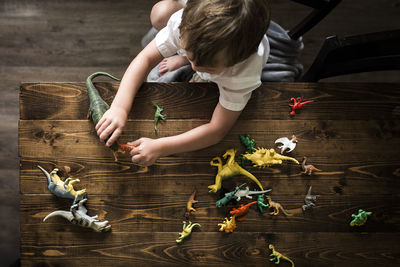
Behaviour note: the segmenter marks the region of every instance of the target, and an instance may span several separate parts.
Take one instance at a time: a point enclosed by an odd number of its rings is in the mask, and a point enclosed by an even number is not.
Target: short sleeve
[[[247,88],[237,90],[233,89],[230,89],[223,86],[219,86],[220,97],[219,98],[219,103],[225,108],[229,110],[236,111],[240,111],[244,109],[247,103],[251,97],[253,91],[258,88],[261,84],[261,82],[259,83]]]
[[[179,26],[181,22],[181,18],[183,10],[183,8],[173,14],[168,21],[167,26],[160,30],[158,34],[156,35],[155,40],[156,46],[159,51],[163,57],[168,57],[173,55],[177,53],[177,51],[181,49],[180,44],[179,35]]]

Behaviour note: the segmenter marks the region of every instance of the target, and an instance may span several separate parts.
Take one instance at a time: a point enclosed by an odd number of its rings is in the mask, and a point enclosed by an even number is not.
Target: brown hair
[[[220,51],[225,50],[227,67],[243,61],[256,51],[269,25],[270,19],[269,5],[268,0],[188,0],[182,16],[182,21],[179,27],[182,48],[193,53],[193,57],[192,61],[198,66],[213,66],[215,63],[215,55]]]

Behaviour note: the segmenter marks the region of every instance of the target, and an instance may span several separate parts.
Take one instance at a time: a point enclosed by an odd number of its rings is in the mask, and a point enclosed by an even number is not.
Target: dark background
[[[11,0],[0,0],[0,123],[0,266],[17,265],[19,256],[19,166],[17,146],[19,110],[18,95],[20,82],[83,82],[88,75],[96,71],[106,71],[121,77],[132,59],[141,49],[140,40],[150,27],[149,14],[155,0],[142,1],[135,0],[103,1],[75,0],[66,1],[54,0],[33,1]],[[305,48],[300,59],[307,70],[316,55],[325,37],[331,35],[347,36],[400,28],[400,0],[344,0],[330,15],[304,36]],[[291,28],[311,10],[288,0],[272,0],[272,19],[286,28]],[[400,73],[394,71],[384,72],[368,73],[331,78],[324,81],[400,82]]]

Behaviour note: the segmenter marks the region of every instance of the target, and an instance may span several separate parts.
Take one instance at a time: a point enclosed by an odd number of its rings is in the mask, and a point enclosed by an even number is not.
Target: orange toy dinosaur
[[[312,175],[312,171],[323,171],[319,169],[310,164],[306,164],[307,159],[308,158],[304,156],[303,159],[301,166],[303,171],[305,171],[302,173],[310,176]]]
[[[257,203],[257,201],[253,201],[245,205],[242,204],[238,207],[240,208],[233,208],[230,212],[230,214],[240,218],[236,219],[239,221],[243,220],[246,216],[250,206]]]

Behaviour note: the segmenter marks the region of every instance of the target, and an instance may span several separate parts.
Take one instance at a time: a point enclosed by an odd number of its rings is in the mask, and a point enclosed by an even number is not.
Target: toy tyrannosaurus
[[[271,165],[278,164],[282,164],[282,160],[289,160],[299,164],[299,162],[295,159],[291,157],[281,155],[277,153],[276,153],[274,149],[257,148],[255,152],[251,153],[247,153],[243,156],[247,159],[252,161],[254,165],[252,166],[257,167],[268,167]]]
[[[358,212],[358,214],[353,214],[351,215],[353,219],[354,218],[350,223],[350,226],[361,226],[365,224],[367,220],[367,217],[371,215],[372,213],[373,212],[368,212],[361,209],[359,209]]]
[[[281,153],[282,155],[285,151],[285,150],[289,149],[290,150],[285,153],[288,153],[294,150],[296,146],[297,142],[297,139],[295,135],[294,136],[293,134],[291,139],[289,139],[286,137],[278,138],[275,142],[275,144],[280,143],[283,145],[277,147],[280,149],[281,149]]]
[[[233,208],[230,212],[230,214],[235,216],[238,217],[238,221],[240,221],[244,219],[245,218],[250,207],[252,205],[257,203],[257,201],[253,201],[245,205],[242,204],[238,207],[240,208]]]
[[[68,178],[64,181],[63,182],[57,174],[58,170],[57,168],[54,169],[49,173],[39,165],[37,167],[41,170],[44,175],[46,176],[48,184],[48,188],[50,192],[59,197],[65,198],[69,198],[74,200],[74,204],[86,197],[86,189],[78,190],[80,191],[75,191],[73,185],[81,180],[77,179]]]
[[[306,164],[307,159],[308,158],[304,156],[303,159],[301,166],[303,171],[303,175],[304,174],[311,176],[313,170],[314,171],[321,171],[321,170],[317,168],[310,164]]]
[[[65,211],[61,210],[55,211],[46,216],[43,220],[44,222],[49,218],[57,216],[61,216],[68,220],[72,223],[83,227],[90,228],[97,232],[103,232],[108,231],[112,228],[108,221],[101,221],[97,220],[97,216],[87,216],[87,210],[84,206],[84,204],[87,200],[86,198],[78,202],[80,203],[75,204],[70,207],[70,211]]]
[[[211,192],[216,193],[221,188],[222,184],[222,180],[241,174],[246,176],[252,180],[263,190],[263,188],[261,184],[257,178],[249,172],[244,169],[235,161],[235,157],[236,151],[235,149],[228,149],[223,156],[224,159],[229,156],[228,160],[226,161],[225,165],[222,165],[222,161],[220,157],[216,157],[211,160],[210,165],[218,167],[218,172],[215,179],[215,184],[208,186]]]
[[[268,248],[273,251],[272,252],[270,255],[270,261],[275,261],[275,264],[279,264],[281,259],[283,259],[289,261],[292,265],[292,267],[294,267],[294,262],[290,259],[282,254],[276,251],[274,246],[271,243]]]
[[[305,205],[302,206],[302,210],[305,211],[308,209],[310,209],[314,207],[315,206],[316,196],[311,195],[311,191],[312,187],[311,185],[308,190],[307,195],[305,197]]]
[[[272,208],[273,210],[274,211],[270,212],[270,215],[278,215],[280,210],[287,216],[292,216],[292,214],[288,213],[282,206],[281,204],[276,202],[272,201],[270,196],[267,196],[268,204],[269,204],[269,208]]]
[[[300,101],[302,100],[301,97],[296,98],[298,99],[292,98],[289,100],[294,103],[288,105],[292,108],[291,109],[290,115],[294,116],[296,114],[295,111],[296,110],[301,108],[305,105],[313,102],[315,100],[313,100],[302,102]]]
[[[223,223],[218,224],[220,227],[219,231],[225,231],[227,233],[231,233],[235,230],[237,226],[236,225],[235,216],[231,216],[229,220],[226,217]]]
[[[194,204],[199,202],[196,200],[195,201],[196,190],[194,190],[189,199],[187,202],[185,217],[188,219],[189,219],[189,217],[191,213],[191,212],[195,212],[196,211],[193,207],[193,203]]]
[[[186,221],[183,221],[183,230],[179,235],[178,239],[175,241],[178,243],[184,242],[182,241],[191,234],[194,227],[199,226],[197,227],[201,227],[201,225],[197,223],[192,223],[190,220],[188,225],[186,225]]]
[[[234,191],[227,193],[226,193],[224,197],[220,199],[216,202],[216,207],[220,207],[224,206],[230,201],[233,199],[237,200],[237,196],[234,194],[239,191],[241,187],[245,185],[245,183],[241,185],[236,187]]]
[[[252,195],[257,195],[269,192],[273,189],[270,189],[262,191],[256,191],[258,190],[253,191],[249,190],[249,187],[246,187],[246,188],[242,190],[238,190],[235,194],[236,198],[237,197],[236,201],[240,201],[241,198],[244,197],[251,199],[252,199]]]
[[[156,109],[154,117],[155,124],[154,127],[155,131],[157,131],[157,126],[159,119],[164,120],[166,119],[166,115],[160,114],[163,112],[163,108],[160,107],[156,104],[158,103],[153,102],[153,105]]]

